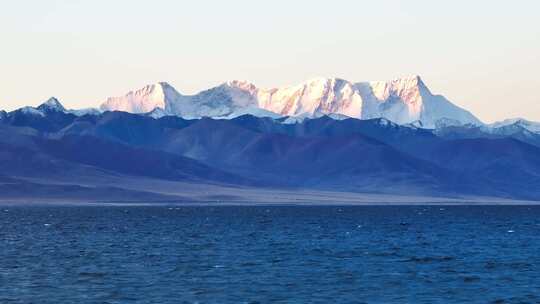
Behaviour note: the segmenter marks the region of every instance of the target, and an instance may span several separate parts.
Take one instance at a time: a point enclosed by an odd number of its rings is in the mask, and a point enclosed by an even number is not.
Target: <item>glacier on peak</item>
[[[159,115],[175,115],[187,118],[213,117],[218,118],[231,118],[250,113],[255,116],[312,118],[332,114],[362,119],[384,118],[399,124],[408,124],[419,121],[425,128],[434,128],[438,120],[445,119],[454,120],[464,124],[483,124],[469,112],[453,104],[441,95],[433,95],[419,76],[414,75],[389,81],[353,82],[338,78],[314,78],[297,85],[278,88],[259,88],[251,82],[235,80],[226,82],[216,87],[191,95],[182,95],[170,85],[164,82],[148,85],[139,90],[128,92],[125,96],[108,98],[101,106],[102,111],[124,111],[134,113],[149,113],[160,107],[163,111]]]

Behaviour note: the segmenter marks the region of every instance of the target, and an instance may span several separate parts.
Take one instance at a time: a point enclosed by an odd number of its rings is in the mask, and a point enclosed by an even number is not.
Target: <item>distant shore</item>
[[[358,194],[353,196],[349,196],[346,200],[341,200],[338,194],[334,201],[331,197],[326,197],[322,200],[315,198],[316,194],[310,199],[303,194],[301,197],[277,197],[264,199],[260,197],[255,200],[243,199],[208,200],[134,200],[130,199],[122,200],[114,199],[110,200],[104,199],[95,200],[95,199],[45,198],[0,198],[0,206],[160,206],[164,207],[171,206],[267,206],[378,206],[429,206],[433,205],[438,206],[462,206],[485,205],[540,205],[540,201],[503,199],[499,198],[466,198],[460,199],[452,198],[430,197],[419,197],[384,195],[376,194]]]

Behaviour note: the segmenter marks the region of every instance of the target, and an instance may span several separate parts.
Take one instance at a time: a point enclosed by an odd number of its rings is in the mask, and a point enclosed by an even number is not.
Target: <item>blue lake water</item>
[[[0,303],[314,303],[540,303],[540,207],[482,206],[450,206],[272,207],[25,207],[0,207]]]

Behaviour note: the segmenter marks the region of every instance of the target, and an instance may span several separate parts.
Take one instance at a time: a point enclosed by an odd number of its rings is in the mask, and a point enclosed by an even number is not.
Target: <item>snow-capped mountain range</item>
[[[388,81],[366,82],[353,83],[339,78],[316,78],[295,86],[268,89],[260,88],[246,81],[231,81],[194,95],[182,95],[170,85],[163,82],[146,86],[140,90],[132,91],[123,96],[109,98],[100,106],[103,111],[124,111],[132,113],[147,113],[160,109],[152,116],[167,115],[175,115],[187,118],[211,117],[218,118],[231,118],[246,114],[273,117],[284,116],[306,118],[319,117],[323,115],[336,114],[360,119],[385,118],[402,125],[420,121],[424,127],[434,127],[439,118],[456,120],[463,124],[482,124],[479,120],[469,112],[453,104],[442,96],[432,94],[419,76],[412,76]]]
[[[146,184],[147,195],[163,201],[161,190],[153,190],[157,182],[178,182],[202,185],[221,185],[234,188],[235,197],[239,186],[251,188],[286,187],[356,193],[376,193],[413,196],[420,195],[512,198],[540,201],[540,124],[520,119],[513,119],[493,124],[482,124],[466,111],[454,106],[442,97],[431,94],[420,79],[415,77],[384,83],[353,84],[339,79],[316,79],[294,87],[279,89],[260,89],[246,82],[230,82],[192,96],[185,96],[163,83],[132,92],[123,97],[110,99],[106,105],[115,105],[118,111],[107,111],[111,108],[78,110],[67,109],[54,97],[35,107],[24,107],[10,112],[0,111],[0,180],[5,183],[0,198],[39,198],[48,195],[70,198],[74,196],[99,200],[109,197],[113,185],[116,189],[118,197],[131,200],[141,194],[131,192]],[[196,199],[207,199],[197,190]],[[207,116],[218,119],[187,119]],[[178,186],[181,196],[185,199],[182,186]]]
[[[53,97],[37,107],[24,107],[16,111],[43,115],[50,111],[60,111],[80,116],[88,114],[95,115],[105,111],[121,111],[149,116],[155,118],[172,115],[190,119],[206,117],[229,119],[248,114],[259,117],[280,118],[281,123],[297,123],[306,119],[327,116],[338,120],[348,118],[366,119],[383,118],[400,125],[416,128],[437,129],[452,126],[481,126],[485,132],[502,132],[506,133],[522,129],[535,133],[540,133],[540,123],[534,122],[519,118],[509,119],[491,124],[484,124],[470,112],[455,105],[441,95],[433,94],[419,76],[412,76],[387,81],[358,82],[354,83],[338,78],[315,78],[298,85],[280,88],[264,89],[245,81],[231,81],[193,95],[183,95],[167,83],[161,82],[143,87],[119,97],[111,97],[101,104],[100,108],[74,109],[65,109],[59,101]],[[7,113],[0,111],[0,119]]]

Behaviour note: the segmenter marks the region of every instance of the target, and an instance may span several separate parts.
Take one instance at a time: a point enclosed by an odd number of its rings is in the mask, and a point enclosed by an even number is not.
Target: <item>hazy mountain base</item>
[[[439,196],[387,194],[321,190],[301,188],[262,188],[247,186],[235,186],[219,184],[207,184],[187,182],[180,182],[128,176],[103,176],[98,179],[94,177],[81,178],[81,184],[74,184],[67,180],[60,179],[53,182],[39,178],[26,178],[22,179],[0,178],[0,204],[42,204],[65,205],[95,204],[152,205],[268,205],[403,205],[417,204],[422,205],[434,204],[441,205],[490,204],[520,205],[527,204],[540,204],[540,201],[506,199],[493,197],[471,196],[459,196],[451,197]],[[116,187],[109,187],[112,183]]]

